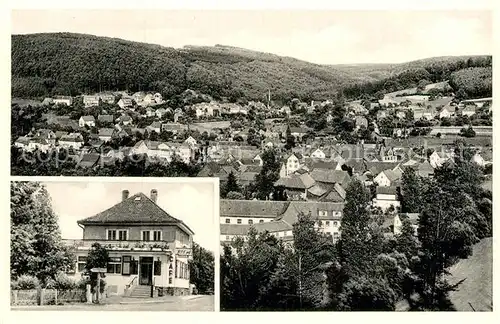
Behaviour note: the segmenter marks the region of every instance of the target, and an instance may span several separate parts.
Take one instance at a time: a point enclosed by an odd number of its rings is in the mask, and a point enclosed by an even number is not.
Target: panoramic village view
[[[466,55],[431,57],[404,63],[335,65],[315,64],[298,59],[231,46],[186,46],[180,49],[119,39],[72,33],[12,34],[11,175],[23,176],[216,177],[220,182],[220,310],[238,310],[423,311],[492,311],[492,105],[492,55]],[[12,280],[18,280],[18,273],[12,273]]]

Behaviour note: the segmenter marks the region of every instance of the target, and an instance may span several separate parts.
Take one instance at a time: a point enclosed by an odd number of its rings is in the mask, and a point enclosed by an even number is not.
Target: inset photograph
[[[214,243],[217,232],[216,214],[217,184],[214,179],[199,179],[191,181],[180,179],[164,179],[160,182],[156,181],[108,181],[74,178],[70,180],[27,181],[11,182],[11,309],[34,310],[83,310],[214,311],[214,252],[217,247]]]

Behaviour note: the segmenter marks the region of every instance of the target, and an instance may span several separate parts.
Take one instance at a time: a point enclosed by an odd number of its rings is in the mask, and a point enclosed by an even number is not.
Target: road
[[[94,311],[98,310],[99,311],[214,311],[214,295],[210,296],[196,296],[191,298],[175,297],[164,299],[151,300],[147,299],[143,300],[137,299],[127,299],[126,302],[132,302],[125,304],[119,303],[126,299],[117,300],[116,303],[112,303],[99,305],[85,304],[34,306],[12,306],[10,310],[17,311],[27,311],[25,310],[41,311],[45,310],[50,311],[63,310],[72,311],[83,311],[87,310]]]

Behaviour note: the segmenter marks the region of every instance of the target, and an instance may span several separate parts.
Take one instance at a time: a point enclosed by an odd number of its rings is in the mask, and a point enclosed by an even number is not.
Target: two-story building
[[[157,205],[158,190],[152,189],[149,197],[141,192],[129,197],[129,190],[123,190],[121,201],[115,205],[95,215],[77,222],[83,230],[83,239],[67,242],[74,246],[77,258],[74,276],[79,277],[85,270],[87,257],[93,243],[98,243],[108,249],[109,257],[105,281],[111,292],[120,295],[134,296],[134,292],[140,291],[145,286],[150,288],[154,287],[155,291],[162,290],[164,294],[179,295],[189,295],[189,261],[192,257],[193,231],[181,220],[175,218]]]

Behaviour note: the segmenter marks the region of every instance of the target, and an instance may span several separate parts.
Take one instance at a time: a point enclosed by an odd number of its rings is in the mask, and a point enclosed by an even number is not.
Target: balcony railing
[[[85,240],[63,240],[67,246],[71,246],[79,250],[87,250],[91,248],[92,244],[97,243],[109,250],[118,250],[131,251],[135,250],[140,251],[150,250],[157,251],[174,251],[174,242],[160,241],[152,241],[130,240],[123,241],[113,240],[97,240],[91,239]]]

